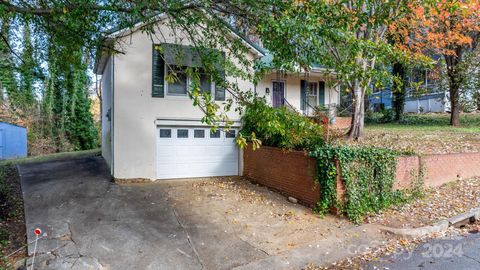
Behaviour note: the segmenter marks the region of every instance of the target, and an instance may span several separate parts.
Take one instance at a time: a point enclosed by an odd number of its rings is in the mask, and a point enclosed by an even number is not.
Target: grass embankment
[[[358,142],[341,142],[349,144],[358,144],[372,146],[382,147],[421,154],[439,154],[469,152],[480,152],[480,114],[462,114],[461,119],[462,127],[453,127],[449,125],[449,114],[405,115],[401,122],[366,124],[365,138]]]

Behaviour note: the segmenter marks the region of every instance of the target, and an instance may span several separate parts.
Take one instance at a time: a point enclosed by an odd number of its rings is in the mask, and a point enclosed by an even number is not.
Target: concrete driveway
[[[154,183],[132,184],[118,184],[111,182],[108,168],[100,156],[79,159],[19,165],[19,169],[24,197],[28,242],[35,240],[34,229],[39,227],[44,232],[38,242],[37,253],[34,263],[34,269],[230,269],[299,269],[311,262],[319,265],[329,263],[353,254],[347,252],[352,245],[377,245],[379,238],[378,229],[361,226],[355,226],[347,221],[331,216],[320,218],[304,207],[290,203],[282,196],[265,188],[254,185],[242,179],[226,179],[183,181],[158,181]],[[29,247],[29,255],[33,254],[33,243]],[[27,266],[33,261],[30,256]]]
[[[35,262],[35,269],[212,269],[218,256],[207,256],[199,257],[200,247],[195,247],[192,243],[191,237],[197,237],[198,228],[188,231],[184,224],[189,222],[180,220],[166,199],[160,186],[120,186],[111,182],[107,167],[101,157],[23,165],[19,166],[25,202],[25,211],[29,243],[35,239],[33,228],[41,228],[45,235],[39,240]],[[215,228],[202,228],[208,233],[203,242],[211,243],[219,253],[231,259],[222,261],[222,268],[228,269],[266,255],[263,252],[239,240],[219,241]],[[29,245],[29,255],[33,254],[33,245]]]

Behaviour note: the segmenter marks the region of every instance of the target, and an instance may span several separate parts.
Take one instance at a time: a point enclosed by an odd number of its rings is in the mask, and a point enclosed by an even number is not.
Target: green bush
[[[243,127],[240,133],[243,137],[248,138],[255,134],[256,139],[261,141],[262,145],[299,150],[309,150],[319,146],[324,145],[323,132],[323,128],[312,120],[296,112],[288,110],[286,107],[274,108],[270,107],[263,98],[254,97],[251,102],[248,103],[242,116],[242,121]]]
[[[424,115],[416,114],[405,114],[400,122],[402,124],[416,126],[448,126],[450,122],[450,114],[422,114]],[[469,127],[480,127],[480,114],[460,114],[460,121],[462,126]]]
[[[395,119],[395,112],[391,109],[384,109],[379,112],[367,112],[365,116],[365,123],[376,123],[374,124],[383,123],[390,123],[394,121]]]

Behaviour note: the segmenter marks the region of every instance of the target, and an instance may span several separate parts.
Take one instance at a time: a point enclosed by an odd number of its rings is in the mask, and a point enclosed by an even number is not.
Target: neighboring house
[[[177,62],[170,62],[173,57],[169,53],[169,48],[176,47],[189,52],[191,48],[186,39],[177,39],[168,33],[171,30],[160,22],[157,26],[167,41],[153,40],[138,27],[113,33],[109,38],[123,41],[122,53],[113,54],[103,53],[96,62],[95,73],[102,76],[101,88],[102,92],[102,154],[111,169],[113,177],[119,179],[141,178],[150,179],[162,179],[238,175],[242,174],[242,153],[234,141],[241,127],[240,116],[232,108],[227,114],[234,124],[228,132],[220,129],[211,134],[210,127],[202,123],[203,112],[199,108],[192,105],[192,100],[187,96],[186,89],[176,82],[169,84],[165,79],[166,74],[170,71],[165,62],[176,69],[182,74]],[[310,114],[314,106],[321,105],[335,105],[339,99],[338,87],[328,87],[326,75],[321,68],[314,68],[309,74],[299,73],[290,73],[286,74],[272,70],[257,84],[237,78],[227,76],[226,80],[235,81],[242,91],[254,91],[257,95],[264,96],[273,107],[288,106],[302,113]],[[267,52],[231,28],[231,38],[241,38],[250,49],[246,57],[252,61],[264,60],[270,58]],[[230,96],[229,92],[218,88],[212,83],[204,81],[215,100],[220,104]],[[194,61],[194,54],[186,53],[182,65],[200,65]],[[164,55],[159,55],[153,46],[162,46]],[[180,77],[185,86],[190,80],[186,75]],[[182,40],[180,45],[174,40]]]
[[[428,112],[441,113],[450,112],[450,105],[449,96],[448,92],[437,92],[439,93],[434,93],[417,96],[407,96],[405,100],[404,111],[406,113],[430,113]]]
[[[428,113],[430,112],[439,113],[450,112],[450,104],[448,96],[448,92],[440,92],[430,93],[419,95],[412,95],[409,90],[405,99],[404,110],[405,113]],[[389,89],[385,89],[387,90],[379,91],[374,93],[368,97],[369,101],[369,109],[372,111],[380,111],[383,109],[391,109],[393,105],[393,95]]]
[[[393,101],[392,93],[389,88],[384,90],[375,92],[368,97],[369,110],[377,112],[380,111],[384,109],[388,109],[392,108],[392,99]]]
[[[27,156],[27,133],[26,128],[16,125],[4,122],[0,122],[0,160],[19,158]]]

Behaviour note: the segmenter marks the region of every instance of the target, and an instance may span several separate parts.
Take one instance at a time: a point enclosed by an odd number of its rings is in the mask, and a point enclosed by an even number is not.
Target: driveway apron
[[[188,217],[193,215],[186,209],[176,210],[168,201],[161,185],[150,184],[142,185],[118,185],[112,182],[108,168],[101,157],[88,158],[19,165],[20,174],[24,199],[27,230],[27,239],[29,244],[35,240],[34,229],[39,228],[43,231],[38,242],[34,268],[39,269],[229,269],[266,256],[263,252],[241,241],[218,232],[214,224],[197,224]],[[219,255],[236,259],[225,261],[218,259]],[[28,248],[30,257],[33,252],[33,243]],[[31,256],[27,264],[32,264]]]

